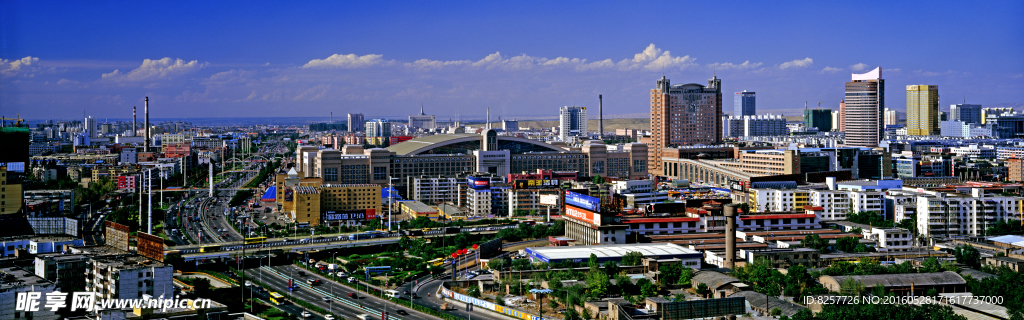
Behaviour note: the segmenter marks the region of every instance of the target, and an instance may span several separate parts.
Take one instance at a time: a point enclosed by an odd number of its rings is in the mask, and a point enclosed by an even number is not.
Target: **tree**
[[[844,237],[836,240],[836,246],[839,251],[848,252],[855,252],[856,247],[860,243],[858,239],[854,237]]]
[[[885,287],[880,284],[876,284],[873,288],[872,291],[872,295],[876,296],[881,297],[886,295],[886,292]]]
[[[196,278],[193,283],[194,291],[193,291],[197,296],[207,298],[214,298],[209,296],[212,293],[211,286],[209,279],[201,278]]]
[[[531,268],[531,264],[529,260],[525,259],[514,259],[512,263],[512,268],[515,270],[527,270]]]
[[[587,273],[586,277],[586,281],[588,285],[589,292],[598,297],[603,297],[607,294],[609,289],[611,285],[608,275],[604,272],[598,269],[593,269]]]
[[[507,260],[500,258],[496,258],[498,259],[493,259],[488,262],[487,264],[490,269],[497,270],[501,270],[505,267],[507,266]]]
[[[591,313],[590,315],[589,309],[585,308],[584,307],[580,315],[582,319],[590,319],[591,317]]]
[[[787,274],[788,282],[795,284],[805,284],[811,280],[810,276],[807,272],[807,268],[802,265],[793,265],[787,269]]]
[[[651,297],[657,295],[658,291],[653,282],[645,278],[641,278],[643,279],[638,280],[637,285],[639,287],[641,295],[645,297]]]
[[[706,298],[708,293],[710,293],[710,290],[708,286],[704,283],[699,283],[695,289],[697,294],[698,294]]]
[[[633,285],[630,278],[623,274],[617,274],[615,277],[616,285],[618,288],[619,292],[624,293],[631,293],[635,292]]]
[[[592,182],[596,184],[600,184],[604,183],[604,179],[599,175],[595,175],[592,179]]]
[[[580,316],[576,311],[575,309],[571,307],[571,304],[566,310],[563,315],[564,316],[564,320],[582,320]]]
[[[957,263],[965,264],[974,268],[978,268],[980,265],[980,253],[977,249],[970,245],[958,245],[954,251],[954,255],[956,258]]]
[[[621,265],[626,266],[639,266],[643,264],[641,262],[644,257],[642,253],[633,251],[634,252],[629,252],[622,257],[621,261]]]
[[[862,283],[851,277],[849,277],[844,279],[840,286],[840,293],[844,295],[851,296],[859,296],[864,290],[864,286]]]
[[[803,247],[816,249],[820,250],[824,248],[828,245],[827,241],[822,239],[818,234],[810,234],[801,239],[801,244]]]
[[[678,293],[674,295],[673,294],[672,300],[676,302],[686,301],[686,296],[682,293]]]
[[[482,295],[478,286],[471,286],[467,291],[467,293],[471,296],[475,298],[478,298]]]
[[[850,232],[854,234],[862,234],[863,231],[862,228],[858,227],[854,227]]]
[[[689,285],[691,284],[691,280],[694,275],[694,270],[691,268],[687,267],[683,268],[683,269],[677,282],[677,284],[685,285]]]
[[[927,273],[938,272],[942,272],[942,267],[938,260],[934,257],[928,257],[922,264],[921,271]]]
[[[661,274],[659,280],[664,284],[676,284],[679,280],[682,273],[683,266],[680,260],[679,262],[669,263],[659,266],[659,270]]]
[[[604,269],[606,273],[610,276],[614,276],[614,275],[618,274],[620,269],[618,263],[614,261],[608,261],[604,263]]]
[[[597,270],[600,266],[596,254],[592,253],[591,254],[588,260],[588,266],[591,270],[592,271]]]

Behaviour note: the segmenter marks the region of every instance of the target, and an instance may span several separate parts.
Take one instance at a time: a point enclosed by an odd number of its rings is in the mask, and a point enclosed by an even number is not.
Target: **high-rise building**
[[[358,132],[365,131],[365,122],[363,114],[359,113],[350,113],[347,115],[348,125],[348,132]]]
[[[365,122],[366,139],[369,144],[380,146],[387,146],[390,141],[391,133],[391,127],[389,121],[386,119],[373,119]]]
[[[559,112],[559,134],[562,141],[568,141],[570,137],[585,137],[587,132],[587,126],[586,107],[576,106],[563,106]]]
[[[508,132],[515,132],[519,131],[519,124],[518,120],[514,119],[510,120],[502,120],[502,127],[503,131]]]
[[[900,116],[898,111],[893,109],[885,108],[884,115],[884,126],[898,126],[901,122],[899,120]]]
[[[907,123],[908,135],[927,136],[939,134],[938,85],[907,85]]]
[[[982,106],[975,104],[954,104],[950,106],[949,119],[951,121],[962,121],[966,123],[977,124],[982,124]]]
[[[427,129],[427,130],[436,128],[436,120],[435,115],[426,115],[421,105],[421,113],[418,115],[413,115],[409,116],[409,127],[416,128]]]
[[[787,126],[786,119],[779,115],[774,115],[768,114],[763,115],[735,117],[735,116],[729,118],[729,124],[730,132],[729,136],[734,137],[748,137],[785,135],[789,133]]]
[[[708,80],[708,87],[694,83],[677,85],[671,85],[669,80],[663,76],[657,83],[657,87],[651,90],[651,148],[649,152],[648,167],[651,173],[657,175],[664,175],[662,159],[663,148],[699,144],[713,144],[722,142],[722,106],[721,79],[714,77]]]
[[[736,92],[735,95],[733,112],[732,116],[736,117],[740,117],[750,115],[752,116],[756,114],[756,97],[755,92],[749,92],[745,90],[742,92]]]
[[[83,128],[84,132],[88,135],[90,139],[96,139],[100,133],[100,129],[98,124],[96,120],[90,116],[85,118],[83,124]]]
[[[981,124],[988,124],[988,118],[993,115],[1000,115],[1006,113],[1014,113],[1014,108],[981,108]]]
[[[832,130],[832,110],[828,109],[804,109],[804,124],[806,128],[817,128],[819,132],[827,132]]]
[[[845,100],[841,100],[840,104],[840,108],[838,118],[838,123],[839,131],[844,132],[846,131],[846,107]]]
[[[845,146],[876,147],[883,136],[884,124],[883,114],[884,106],[884,81],[881,66],[866,73],[860,74],[852,74],[851,81],[845,83],[845,112],[844,116],[845,132]]]
[[[841,112],[839,111],[832,111],[831,114],[831,120],[832,130],[835,131],[842,131],[841,128]]]

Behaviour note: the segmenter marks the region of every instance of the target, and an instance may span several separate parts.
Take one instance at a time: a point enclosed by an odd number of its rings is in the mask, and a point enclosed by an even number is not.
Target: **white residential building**
[[[465,193],[460,198],[460,181],[464,186],[466,178],[454,178],[431,177],[433,178],[413,178],[412,200],[414,200],[429,204],[451,203],[457,206],[466,206]]]
[[[54,283],[34,274],[29,271],[16,267],[4,267],[0,269],[0,319],[21,319],[44,320],[55,320],[60,318],[56,313],[45,306],[47,294],[54,291],[56,287]],[[21,311],[17,310],[16,305],[19,293],[28,293],[30,292],[40,294],[39,299],[38,311]],[[67,302],[70,306],[71,295],[68,293]]]
[[[115,256],[113,257],[99,257],[91,259],[87,265],[86,290],[99,294],[97,299],[140,299],[144,294],[154,297],[173,297],[174,286],[172,281],[173,273],[173,266],[158,262],[142,256]]]
[[[780,115],[769,115],[760,115],[752,116],[748,115],[740,117],[733,116],[728,119],[729,125],[729,136],[734,137],[776,136],[781,135],[786,135],[789,131],[786,120]]]
[[[983,188],[972,188],[970,194],[946,193],[931,191],[917,192],[916,209],[916,221],[918,232],[924,236],[934,237],[957,236],[978,236],[983,235],[986,229],[999,220],[1008,220],[1015,224],[1020,223],[1020,214],[1024,201],[1023,197],[999,196],[984,193]],[[916,192],[905,188],[904,192]]]
[[[585,137],[587,134],[587,122],[586,107],[578,106],[565,106],[559,109],[559,134],[561,141],[568,141],[572,137]]]
[[[996,158],[997,154],[996,150],[994,146],[980,146],[976,144],[964,147],[951,147],[950,152],[963,157],[968,157],[972,159],[992,159]]]

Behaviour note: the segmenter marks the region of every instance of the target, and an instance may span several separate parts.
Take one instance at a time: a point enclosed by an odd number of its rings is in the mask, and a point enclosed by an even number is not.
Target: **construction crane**
[[[0,117],[0,127],[4,127],[8,126],[6,121],[14,121],[15,123],[15,127],[21,127],[22,122],[25,122],[25,120],[20,118],[20,114],[16,114],[16,118],[12,118]]]

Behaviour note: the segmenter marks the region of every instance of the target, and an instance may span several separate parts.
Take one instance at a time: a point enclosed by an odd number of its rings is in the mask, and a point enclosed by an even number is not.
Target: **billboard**
[[[585,210],[570,206],[565,206],[565,216],[597,226],[601,226],[601,221],[600,214],[590,211]]]
[[[128,251],[129,229],[127,226],[109,221],[105,221],[105,244],[123,251]]]
[[[292,188],[290,187],[286,187],[284,191],[284,200],[285,202],[289,202],[293,201],[293,194],[294,192]]]
[[[142,232],[139,232],[137,239],[137,250],[140,255],[162,262],[164,259],[164,244],[163,239],[157,236]]]
[[[371,220],[376,218],[375,209],[361,209],[359,210],[341,210],[327,211],[322,214],[322,221],[332,221],[330,222],[339,221],[362,220]]]
[[[593,197],[570,191],[565,191],[565,203],[571,205],[579,207],[587,210],[594,211],[600,211],[600,199]]]
[[[467,179],[468,186],[473,189],[481,190],[485,190],[489,189],[490,178],[484,177],[478,177],[468,176]]]
[[[515,180],[513,183],[513,189],[548,189],[559,188],[560,184],[560,180]]]
[[[78,220],[70,218],[27,218],[27,220],[31,226],[34,233],[38,235],[49,234],[64,234],[76,237],[80,236],[79,235]],[[57,202],[62,205],[64,201]]]
[[[545,205],[557,205],[559,196],[557,195],[540,195],[540,204]]]

